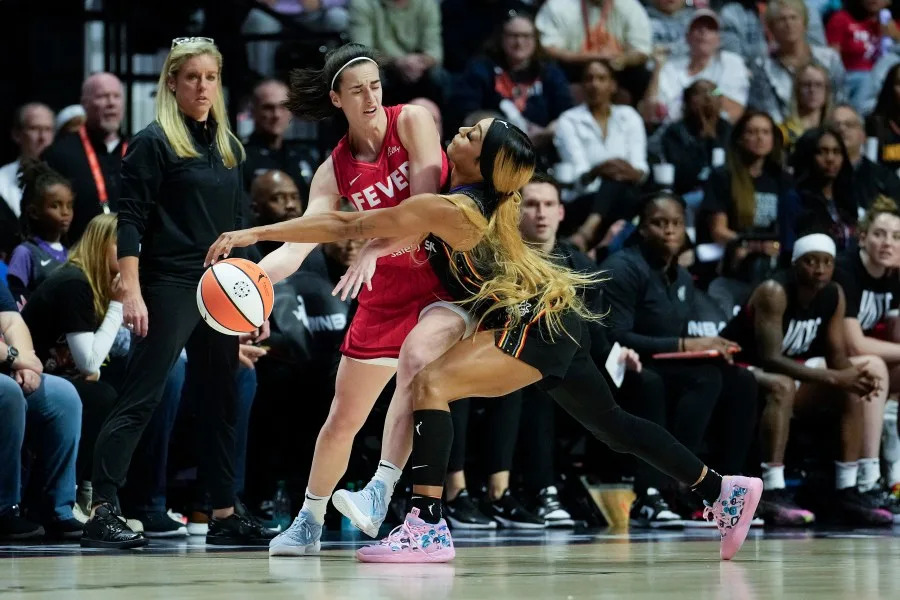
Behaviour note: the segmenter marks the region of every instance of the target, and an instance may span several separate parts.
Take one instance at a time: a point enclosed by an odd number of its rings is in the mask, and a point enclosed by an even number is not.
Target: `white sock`
[[[871,490],[876,487],[880,474],[880,458],[863,458],[858,461],[859,468],[857,478],[857,484],[861,492],[866,492]]]
[[[900,459],[889,464],[887,470],[887,478],[888,486],[892,487],[900,482]]]
[[[305,509],[311,514],[315,522],[320,525],[324,524],[324,518],[328,502],[330,496],[319,496],[312,494],[307,487],[305,494],[305,498],[301,510]]]
[[[849,488],[857,485],[857,481],[858,465],[857,461],[849,462],[843,462],[835,461],[836,475],[836,489],[840,490]]]
[[[784,465],[772,465],[765,463],[761,463],[762,471],[762,478],[764,486],[764,490],[784,489],[786,486],[784,478]]]
[[[390,497],[402,473],[402,469],[385,460],[380,460],[379,465],[371,481],[373,482],[377,480],[381,481],[386,484],[388,497]]]

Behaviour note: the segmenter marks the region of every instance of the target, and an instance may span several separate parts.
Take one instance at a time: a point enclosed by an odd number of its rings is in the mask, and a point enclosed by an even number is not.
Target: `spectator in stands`
[[[878,461],[884,405],[888,384],[888,375],[884,362],[876,356],[847,357],[844,323],[846,301],[840,286],[831,281],[834,268],[835,248],[833,240],[824,234],[809,234],[799,238],[793,250],[791,268],[764,282],[754,290],[746,306],[723,330],[722,335],[734,340],[742,347],[735,361],[755,366],[752,371],[765,395],[765,406],[760,427],[764,489],[758,512],[769,524],[806,526],[816,518],[813,513],[797,506],[786,488],[784,476],[784,457],[792,417],[812,416],[830,404],[835,408],[830,412],[840,424],[840,450],[835,466],[835,491],[830,497],[820,498],[823,508],[827,503],[833,518],[859,525],[891,525],[892,513],[882,509],[869,497],[861,494],[857,485],[878,479]]]
[[[26,104],[18,108],[14,115],[12,131],[12,137],[19,149],[19,155],[16,160],[0,167],[0,197],[12,212],[17,219],[21,215],[20,206],[22,191],[18,179],[20,166],[23,159],[36,159],[53,142],[54,134],[54,115],[52,110],[44,104],[35,102]]]
[[[75,500],[76,460],[81,424],[81,405],[76,391],[70,383],[58,377],[42,373],[41,361],[34,352],[29,331],[18,312],[15,300],[0,280],[0,328],[4,337],[0,344],[0,356],[4,356],[3,372],[0,376],[0,465],[0,536],[1,540],[23,540],[38,537],[46,533],[55,538],[78,538],[81,534],[82,526],[74,517],[72,510]],[[30,473],[39,492],[37,503],[32,509],[44,526],[23,517],[19,504],[22,500],[22,451],[27,429],[30,445],[38,457]]]
[[[715,412],[715,430],[723,445],[714,451],[716,469],[741,470],[752,440],[756,411],[756,387],[751,373],[720,358],[700,362],[653,360],[653,354],[670,352],[714,350],[725,358],[737,348],[733,341],[719,336],[686,337],[688,317],[693,308],[695,291],[691,275],[676,261],[686,241],[684,202],[667,192],[653,195],[642,207],[640,224],[630,247],[611,255],[601,266],[601,270],[616,274],[603,285],[604,299],[608,302],[609,312],[606,320],[610,339],[635,350],[641,357],[643,363],[662,377],[668,397],[669,415],[666,420],[673,435],[688,447],[699,451]],[[696,511],[702,507],[691,505],[692,515]]]
[[[888,32],[889,28],[883,28],[879,20],[879,12],[885,6],[883,0],[845,0],[843,9],[832,15],[828,22],[827,33],[828,44],[839,52],[847,73],[845,89],[848,101],[858,110],[863,111],[865,100],[871,93],[867,90],[871,84],[871,72],[880,52],[880,43],[883,35]],[[892,35],[896,35],[896,27],[894,27]]]
[[[679,195],[700,196],[694,202],[685,197],[690,208],[695,209],[702,198],[702,188],[713,167],[713,153],[718,149],[718,153],[723,159],[732,128],[731,124],[721,116],[722,96],[716,93],[716,84],[704,79],[698,79],[684,89],[683,96],[684,115],[682,119],[665,126],[655,138],[659,139],[656,151],[651,151],[661,163],[672,163],[675,168],[674,182],[671,187]]]
[[[487,47],[485,56],[471,60],[450,96],[450,105],[461,123],[463,117],[478,109],[496,110],[528,134],[537,149],[544,149],[552,143],[556,122],[562,112],[572,107],[572,100],[565,74],[554,62],[547,59],[537,38],[535,26],[529,17],[515,13],[504,20]]]
[[[839,54],[833,49],[824,45],[812,44],[807,39],[807,25],[809,21],[809,14],[804,0],[776,0],[768,4],[766,20],[775,42],[773,50],[749,65],[752,72],[750,96],[750,106],[770,114],[777,123],[784,123],[793,114],[792,105],[795,79],[801,69],[813,63],[824,68],[831,92],[840,100],[843,94],[845,73]]]
[[[594,60],[585,64],[582,81],[585,97],[585,103],[563,112],[558,121],[554,140],[561,162],[557,169],[559,180],[572,188],[570,200],[574,197],[569,216],[576,226],[584,221],[572,241],[582,250],[592,249],[612,223],[619,219],[630,219],[637,211],[638,187],[644,180],[649,170],[646,154],[646,136],[643,123],[637,112],[629,106],[613,104],[612,99],[616,86],[613,69],[606,60]]]
[[[746,104],[750,85],[749,72],[742,57],[731,52],[720,49],[720,22],[715,12],[707,9],[701,9],[694,12],[689,24],[686,37],[689,48],[688,54],[659,61],[643,105],[644,116],[651,122],[679,120],[682,116],[682,99],[685,88],[695,81],[701,79],[712,81],[722,96],[721,105],[724,115],[733,123],[739,118]]]
[[[835,107],[827,124],[841,134],[853,169],[850,187],[856,209],[867,209],[878,195],[885,195],[891,198],[900,198],[900,181],[894,171],[869,159],[863,152],[863,146],[866,141],[866,137],[862,118],[850,104],[842,104]]]
[[[849,187],[852,179],[852,168],[842,138],[838,132],[823,127],[810,130],[797,141],[795,152],[791,159],[799,200],[799,223],[803,223],[805,228],[813,227],[829,234],[836,243],[838,250],[855,247],[855,231],[858,218],[857,209]]]
[[[536,17],[536,24],[543,46],[550,57],[558,61],[568,70],[570,78],[575,79],[581,74],[585,63],[599,59],[607,61],[619,73],[623,90],[628,92],[630,97],[622,101],[626,103],[636,103],[643,95],[648,83],[647,73],[644,67],[652,51],[652,32],[646,9],[636,0],[547,0],[539,10]]]
[[[713,170],[705,188],[697,234],[699,243],[712,241],[722,245],[742,236],[755,236],[759,241],[753,242],[753,250],[775,257],[792,247],[796,214],[796,200],[792,182],[782,168],[781,140],[772,118],[764,113],[748,110],[734,126],[727,154],[726,165]]]
[[[683,56],[688,53],[686,38],[689,25],[693,15],[694,9],[686,5],[686,0],[653,0],[651,4],[646,7],[652,30],[652,44],[655,52],[657,48],[663,48],[669,57]]]
[[[287,173],[277,170],[271,170],[258,175],[254,180],[250,191],[252,212],[256,226],[277,223],[298,217],[302,214],[306,197],[302,196],[294,181]],[[259,242],[256,247],[263,257],[282,244],[276,243]]]
[[[895,394],[900,386],[900,344],[894,331],[900,305],[900,281],[894,271],[900,259],[900,215],[896,201],[881,195],[874,202],[861,221],[859,229],[859,249],[846,252],[838,258],[834,279],[842,286],[846,300],[844,331],[850,356],[875,355],[885,361],[890,373],[889,393]],[[886,464],[885,483],[888,489],[900,484],[900,459]],[[862,492],[881,498],[881,505],[885,500],[885,491],[870,480],[860,486]],[[895,436],[897,432],[885,432]]]
[[[109,73],[97,73],[88,77],[83,83],[81,102],[86,114],[85,124],[77,133],[60,135],[42,156],[51,167],[71,182],[75,195],[74,217],[69,232],[69,241],[74,244],[81,236],[88,222],[97,214],[117,211],[119,195],[121,163],[127,144],[120,131],[123,116],[124,104],[122,83],[117,77]]]
[[[495,32],[496,25],[502,22],[512,14],[527,15],[533,14],[532,2],[528,0],[442,0],[440,3],[444,53],[444,67],[452,73],[460,73],[466,68],[470,59],[480,53],[489,39]]]
[[[784,121],[779,124],[785,146],[785,151],[790,151],[797,139],[810,129],[823,126],[830,115],[831,108],[833,104],[834,91],[825,68],[816,63],[811,63],[797,70],[792,86],[793,90],[790,109]]]
[[[342,32],[347,28],[348,18],[346,6],[348,0],[256,0],[260,4],[264,4],[284,17],[295,21],[307,29],[322,32]],[[275,56],[280,42],[276,40],[259,40],[246,43],[248,66],[262,77],[272,77],[275,71]],[[241,34],[276,34],[283,32],[283,25],[277,18],[259,8],[251,8],[241,27]]]
[[[878,139],[878,163],[895,172],[900,168],[900,62],[889,70],[884,80],[874,109],[866,121],[866,135]]]
[[[288,86],[279,80],[266,80],[257,85],[254,91],[251,103],[251,111],[254,121],[254,130],[245,143],[247,158],[243,168],[244,188],[249,192],[253,181],[260,175],[271,170],[278,170],[288,174],[293,180],[298,189],[302,190],[302,197],[304,201],[308,195],[308,183],[307,178],[312,160],[298,143],[284,138],[285,133],[291,122],[290,112],[285,106],[288,96]]]
[[[57,114],[55,124],[55,131],[57,136],[68,133],[77,133],[78,129],[85,124],[86,114],[84,108],[81,104],[74,104],[65,107]]]
[[[389,82],[385,86],[385,104],[399,104],[418,96],[424,96],[436,101],[440,106],[444,103],[447,85],[447,73],[442,69],[443,53],[439,4],[431,0],[349,0],[349,35],[351,41],[374,49],[384,58],[380,63]]]
[[[752,253],[746,241],[737,239],[726,244],[723,256],[719,265],[720,273],[708,286],[707,293],[712,300],[717,303],[729,320],[740,312],[758,282],[756,274],[751,270],[752,262],[745,259]]]
[[[769,55],[769,47],[765,28],[760,15],[760,5],[754,0],[736,0],[725,3],[720,12],[722,24],[722,48],[741,55],[749,65]],[[808,19],[806,27],[806,39],[810,44],[820,46],[826,45],[823,23],[820,14],[816,11],[811,12],[807,9]]]
[[[27,298],[52,271],[66,260],[68,253],[63,241],[72,221],[73,209],[73,193],[69,183],[44,163],[33,159],[26,159],[21,162],[20,179],[25,192],[22,201],[23,216],[20,222],[24,241],[13,251],[9,264],[8,281],[10,290],[17,299]]]
[[[74,246],[66,263],[51,273],[32,295],[23,310],[22,316],[33,334],[35,349],[47,373],[66,378],[75,386],[83,406],[82,433],[78,456],[78,482],[90,480],[94,446],[102,424],[119,395],[109,383],[99,380],[100,368],[107,358],[122,322],[122,293],[115,256],[116,244],[116,215],[97,215],[89,224],[79,242]]]

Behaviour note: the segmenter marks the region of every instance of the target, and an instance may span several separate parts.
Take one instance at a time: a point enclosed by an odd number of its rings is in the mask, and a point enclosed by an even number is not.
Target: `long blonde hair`
[[[552,262],[549,255],[525,243],[519,229],[521,196],[519,192],[530,180],[534,171],[534,154],[525,134],[511,126],[509,130],[519,133],[508,137],[494,158],[493,187],[499,197],[497,208],[487,219],[471,204],[450,195],[449,200],[459,207],[482,235],[481,241],[467,254],[484,270],[492,275],[481,284],[480,290],[466,303],[483,304],[490,308],[482,315],[482,320],[499,310],[507,315],[506,328],[514,328],[524,316],[518,307],[524,303],[536,303],[535,315],[544,314],[551,334],[565,332],[561,324],[561,313],[570,310],[589,320],[600,320],[600,315],[593,314],[582,302],[579,290],[596,284],[603,279],[598,276],[578,273]],[[459,278],[455,260],[450,261],[455,275]]]
[[[94,311],[97,317],[98,323],[102,321],[106,314],[111,297],[111,286],[113,277],[110,273],[108,265],[108,253],[111,244],[115,243],[117,234],[117,216],[113,214],[101,214],[94,217],[88,224],[82,236],[70,252],[67,262],[81,269],[87,279],[93,294]]]
[[[184,158],[197,158],[201,155],[196,149],[176,100],[175,95],[168,87],[169,77],[174,78],[186,61],[197,56],[208,55],[216,60],[220,72],[216,82],[217,93],[210,112],[217,124],[216,135],[216,145],[227,169],[235,167],[245,158],[245,153],[242,145],[230,130],[221,81],[222,55],[214,43],[202,41],[192,41],[179,44],[171,49],[166,59],[158,81],[156,100],[156,118],[165,133],[177,156]],[[239,150],[240,158],[234,152],[232,142],[235,142]]]

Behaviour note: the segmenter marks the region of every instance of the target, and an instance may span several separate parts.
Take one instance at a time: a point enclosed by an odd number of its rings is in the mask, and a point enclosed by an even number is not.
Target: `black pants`
[[[479,448],[481,459],[478,464],[483,468],[483,476],[511,469],[517,438],[522,402],[518,391],[513,394],[484,402],[486,427],[489,434],[483,437]],[[465,399],[451,403],[451,414],[453,421],[454,435],[447,472],[463,471],[465,465],[472,401],[479,403],[480,399]]]
[[[82,379],[72,379],[71,382],[80,396],[83,408],[81,432],[77,460],[77,470],[78,482],[90,480],[93,465],[95,445],[104,424],[116,403],[118,394],[115,388],[105,381],[86,381]]]
[[[576,232],[591,214],[597,214],[601,216],[600,226],[595,235],[595,240],[600,241],[612,224],[621,219],[630,221],[639,213],[641,205],[641,192],[642,188],[635,184],[609,180],[603,180],[599,189],[595,192],[578,197],[566,204],[565,216],[559,230],[562,236],[570,235]]]
[[[617,396],[623,408],[633,415],[640,417],[663,427],[667,427],[667,400],[664,382],[660,375],[650,368],[644,367],[640,373],[628,372]],[[664,489],[672,484],[672,480],[642,460],[633,464],[634,488],[639,497],[645,495],[648,488]]]
[[[234,471],[233,458],[235,441],[236,397],[234,374],[238,364],[238,341],[236,337],[220,334],[201,322],[196,303],[196,288],[165,284],[143,286],[143,297],[148,309],[149,321],[148,335],[144,338],[136,338],[129,357],[125,378],[118,401],[104,424],[96,443],[92,481],[95,503],[102,501],[117,502],[117,491],[124,483],[131,459],[140,438],[161,399],[168,375],[182,349],[186,347],[188,356],[187,369],[201,384],[206,422],[201,430],[206,437],[201,466],[206,473],[213,509],[233,506],[234,490]]]
[[[599,440],[616,452],[629,453],[645,461],[658,470],[682,483],[690,485],[700,477],[704,463],[660,425],[637,417],[625,411],[616,403],[604,378],[587,351],[582,348],[577,351],[563,382],[549,390],[551,397]]]

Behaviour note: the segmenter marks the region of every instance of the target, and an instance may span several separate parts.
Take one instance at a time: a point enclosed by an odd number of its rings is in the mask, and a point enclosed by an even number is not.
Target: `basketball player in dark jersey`
[[[469,308],[480,322],[480,331],[460,342],[422,370],[414,380],[414,426],[412,462],[413,507],[406,520],[379,544],[358,550],[358,559],[373,562],[449,562],[456,554],[441,512],[441,495],[453,435],[448,403],[464,397],[498,397],[541,381],[552,397],[596,436],[617,451],[633,453],[697,492],[707,503],[707,514],[716,521],[722,535],[721,557],[728,560],[741,548],[763,488],[760,479],[716,474],[660,426],[625,413],[615,402],[605,381],[590,356],[587,320],[598,319],[580,301],[578,289],[597,280],[556,265],[523,241],[518,229],[520,190],[534,172],[535,154],[527,135],[500,119],[484,119],[473,127],[461,129],[447,149],[453,168],[449,195],[418,194],[395,208],[352,214],[333,212],[305,217],[280,224],[224,234],[208,251],[207,263],[260,240],[305,242],[352,238],[425,236],[433,267],[453,297]]]
[[[743,310],[726,326],[721,335],[738,343],[742,349],[734,360],[750,365],[760,385],[766,392],[766,403],[761,422],[764,491],[759,515],[772,525],[803,526],[814,522],[814,514],[796,505],[786,490],[784,478],[784,455],[792,415],[820,408],[827,399],[841,406],[841,454],[836,464],[836,493],[831,505],[844,519],[863,524],[891,524],[891,514],[879,509],[861,495],[857,488],[859,458],[878,457],[887,380],[885,363],[876,356],[847,357],[844,333],[845,298],[841,287],[831,280],[834,269],[835,243],[829,236],[816,233],[799,238],[794,247],[791,268],[762,283],[755,289]]]

